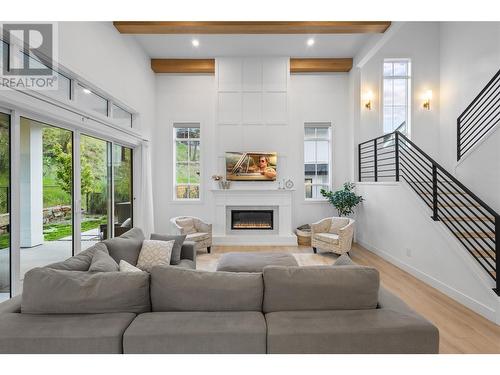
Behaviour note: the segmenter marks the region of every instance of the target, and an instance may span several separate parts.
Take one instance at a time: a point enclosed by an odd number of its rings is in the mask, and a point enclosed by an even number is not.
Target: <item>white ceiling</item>
[[[151,58],[211,58],[223,56],[272,56],[311,57],[353,57],[373,34],[324,34],[316,35],[294,34],[250,35],[246,34],[238,35],[154,35],[134,35],[125,37],[135,38]],[[307,46],[306,41],[312,37],[316,42],[312,47]],[[195,48],[191,43],[194,38],[199,40],[199,47]]]

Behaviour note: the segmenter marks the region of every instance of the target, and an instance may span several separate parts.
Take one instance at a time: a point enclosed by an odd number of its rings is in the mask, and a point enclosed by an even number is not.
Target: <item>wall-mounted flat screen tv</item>
[[[277,174],[277,152],[226,152],[226,179],[232,181],[272,181],[276,180]]]

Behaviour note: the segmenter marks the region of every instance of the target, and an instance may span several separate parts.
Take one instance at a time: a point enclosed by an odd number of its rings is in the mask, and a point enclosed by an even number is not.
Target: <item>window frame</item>
[[[332,121],[317,121],[311,122],[305,121],[303,127],[302,145],[303,153],[303,181],[304,192],[303,197],[305,202],[311,203],[318,202],[323,204],[326,200],[322,197],[312,197],[310,198],[306,197],[306,186],[312,186],[310,187],[319,186],[326,187],[331,190],[333,183],[333,178],[332,174],[333,168],[333,154],[334,148],[333,144],[334,136],[334,129]],[[305,158],[305,140],[310,141],[312,140],[316,142],[319,140],[328,142],[328,183],[305,183],[305,167],[306,163]],[[306,128],[312,128],[316,129],[321,128],[327,128],[329,131],[328,139],[315,137],[306,139],[305,132]],[[318,163],[317,156],[317,148],[316,150],[315,161],[314,165],[317,167]]]
[[[384,114],[386,106],[384,102],[384,91],[385,79],[406,79],[406,101],[405,105],[406,111],[406,136],[411,138],[411,131],[413,108],[412,104],[413,90],[412,79],[413,81],[413,60],[411,56],[406,57],[388,58],[383,58],[381,66],[380,103],[381,103],[380,118],[380,122],[382,125],[382,134],[389,134],[395,131],[399,125],[393,128],[389,133],[384,130]],[[384,64],[387,62],[393,63],[398,62],[403,62],[407,64],[407,75],[391,76],[384,76]],[[394,108],[393,104],[387,107]],[[394,92],[392,96],[394,99]]]
[[[202,156],[202,126],[200,121],[194,121],[186,122],[174,121],[172,124],[171,135],[172,133],[172,174],[173,178],[172,185],[172,201],[184,204],[187,203],[198,203],[202,202],[202,183],[203,179]],[[199,175],[199,183],[194,183],[181,184],[179,185],[198,186],[198,198],[178,198],[177,195],[177,153],[177,141],[188,141],[190,140],[199,141],[199,162],[198,160],[200,174]],[[188,129],[199,128],[199,138],[176,138],[176,130],[180,128]],[[188,157],[188,172],[190,163],[189,156]]]

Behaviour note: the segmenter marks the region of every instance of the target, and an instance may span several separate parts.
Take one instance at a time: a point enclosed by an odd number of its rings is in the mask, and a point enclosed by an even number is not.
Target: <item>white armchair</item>
[[[175,217],[170,220],[176,230],[178,234],[186,235],[186,241],[191,241],[195,243],[195,250],[207,249],[208,254],[211,250],[212,240],[212,224],[206,223],[200,219],[196,217],[184,216]]]
[[[311,243],[314,253],[317,253],[317,249],[329,251],[339,254],[348,253],[351,249],[354,231],[354,226],[355,220],[349,218],[337,217],[332,217],[323,219],[311,225]]]

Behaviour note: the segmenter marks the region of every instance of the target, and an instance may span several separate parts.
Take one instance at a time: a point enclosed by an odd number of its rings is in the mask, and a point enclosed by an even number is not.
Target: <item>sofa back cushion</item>
[[[157,266],[152,269],[151,276],[151,299],[153,312],[160,311],[262,311],[263,287],[262,273],[254,273],[211,272],[183,269],[169,266]]]
[[[140,228],[135,227],[120,236],[109,239],[103,241],[107,248],[110,256],[114,259],[117,264],[123,259],[130,264],[136,265],[142,247],[142,243],[145,238],[143,233]]]
[[[277,311],[324,310],[344,310],[373,309],[377,307],[379,284],[379,272],[373,268],[354,265],[338,267],[324,266],[302,267],[291,267],[269,266],[264,268],[263,275],[265,290],[264,294],[263,311],[267,313]]]
[[[122,312],[141,313],[151,311],[149,289],[149,274],[145,272],[130,273],[126,272],[103,272],[93,273],[87,272],[58,270],[47,268],[34,268],[25,274],[23,287],[21,313],[44,314],[102,313]]]

